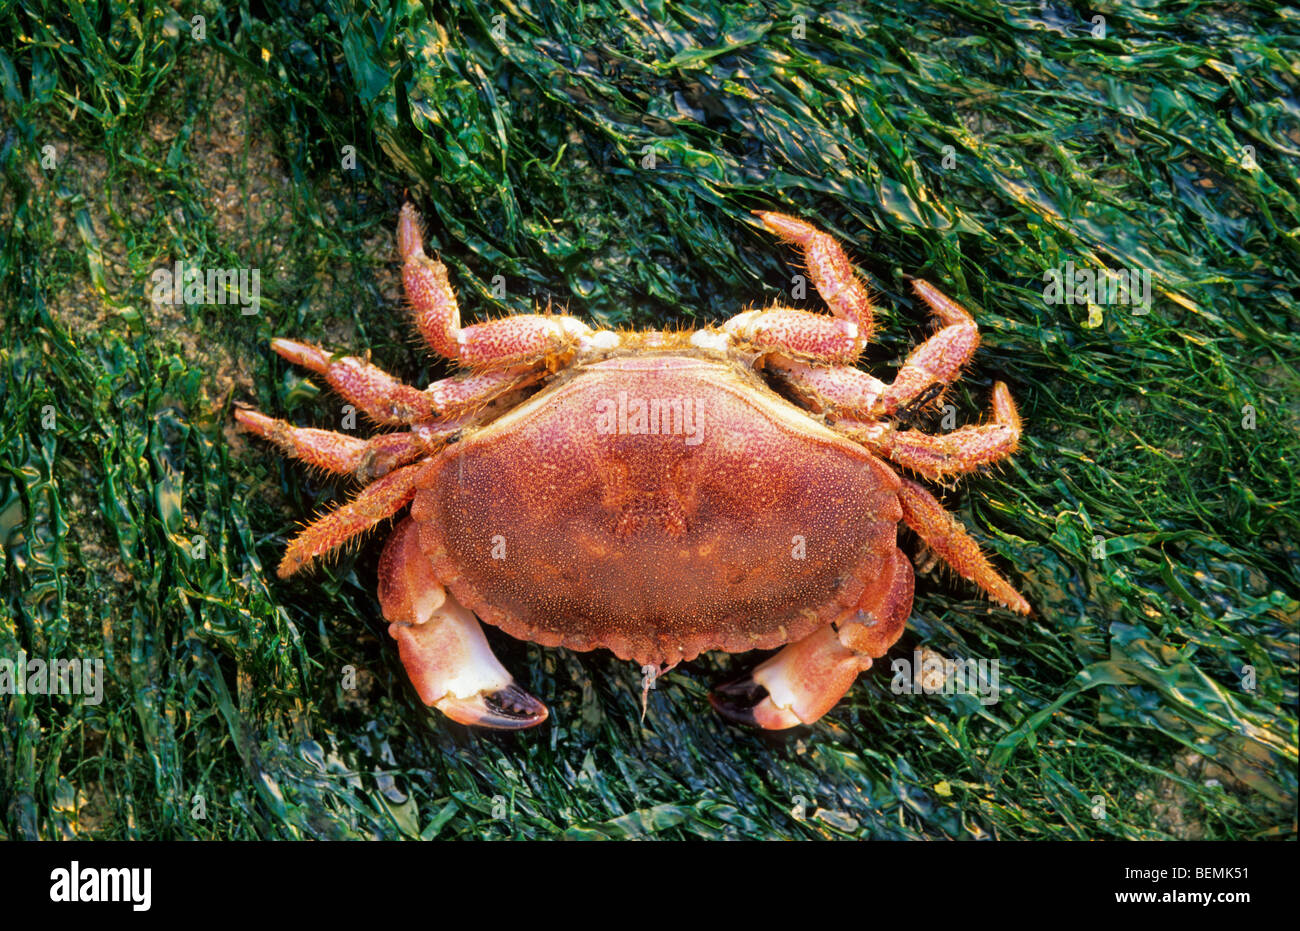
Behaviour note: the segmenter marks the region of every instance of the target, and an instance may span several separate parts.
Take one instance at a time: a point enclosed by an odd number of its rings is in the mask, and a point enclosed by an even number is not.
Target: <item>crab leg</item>
[[[484,403],[505,392],[541,378],[542,371],[517,368],[459,375],[437,381],[423,391],[404,384],[370,363],[357,357],[334,357],[321,347],[286,339],[274,339],[271,346],[279,355],[294,363],[324,376],[330,386],[374,421],[384,425],[403,425],[460,411]]]
[[[386,434],[366,440],[327,430],[296,427],[285,421],[273,418],[251,409],[235,410],[235,418],[244,428],[278,445],[292,456],[312,465],[336,474],[353,474],[363,481],[386,474],[394,467],[417,457],[422,451],[416,438],[410,433]]]
[[[853,414],[867,412],[885,391],[886,385],[866,372],[846,366],[810,364],[772,354],[765,361],[766,367],[773,372],[802,400],[818,413],[830,409]]]
[[[898,496],[903,508],[903,520],[930,548],[937,556],[953,568],[958,574],[982,588],[996,601],[1021,614],[1028,614],[1031,608],[1024,598],[993,568],[965,529],[924,487],[903,477]]]
[[[873,659],[883,656],[903,633],[912,602],[914,579],[911,564],[903,553],[895,547],[892,559],[867,587],[854,613],[784,648],[747,675],[714,689],[709,698],[717,711],[735,722],[771,729],[781,729],[814,722],[836,705],[852,686],[859,673],[871,667]]]
[[[519,729],[533,726],[547,719],[548,711],[542,703],[518,687],[491,651],[477,619],[441,586],[426,555],[420,550],[418,525],[408,517],[399,524],[385,544],[379,564],[379,597],[384,617],[390,621],[389,634],[397,641],[402,662],[422,701],[462,724],[501,729]]]
[[[866,286],[857,275],[844,252],[834,238],[802,220],[784,214],[764,211],[754,211],[765,227],[783,240],[801,247],[805,263],[817,291],[835,316],[854,323],[863,345],[871,340],[874,328],[873,309]]]
[[[297,427],[285,421],[270,417],[252,409],[235,410],[235,418],[244,428],[274,443],[296,458],[332,473],[354,475],[360,482],[368,482],[387,474],[397,467],[438,449],[467,425],[465,419],[434,425],[418,425],[413,431],[385,434],[366,440],[327,430]]]
[[[764,310],[747,311],[732,317],[723,324],[723,330],[739,343],[747,343],[759,348],[776,350],[795,355],[848,364],[852,364],[860,354],[865,342],[857,322],[794,309],[776,307]]]
[[[957,378],[963,366],[968,363],[979,344],[978,328],[967,312],[925,281],[913,280],[913,288],[932,309],[943,326],[911,352],[891,384],[887,385],[859,370],[842,365],[818,365],[772,355],[765,364],[780,376],[801,397],[818,405],[819,409],[832,408],[852,417],[871,418],[891,415],[935,385],[945,386]]]
[[[948,385],[957,378],[961,370],[971,359],[979,344],[979,331],[971,315],[963,308],[927,282],[914,278],[912,285],[917,294],[933,311],[943,326],[911,352],[892,382],[878,398],[874,399],[866,412],[873,416],[889,416],[910,401],[920,396],[933,385]]]
[[[289,577],[313,559],[333,550],[399,511],[414,496],[416,485],[426,461],[421,461],[398,468],[367,486],[352,499],[309,525],[290,541],[277,571],[281,578]]]
[[[1000,381],[994,385],[992,400],[994,423],[964,427],[947,434],[931,435],[915,430],[898,431],[886,423],[834,420],[832,426],[864,445],[877,455],[886,458],[931,480],[939,480],[948,475],[971,472],[984,465],[1007,458],[1017,450],[1022,430],[1018,412],[1006,385]]]
[[[432,416],[432,406],[428,397],[418,389],[404,384],[365,360],[355,357],[334,358],[329,352],[317,346],[283,338],[275,338],[271,343],[273,350],[287,360],[324,376],[329,385],[373,420],[384,425],[406,424]]]
[[[846,431],[877,455],[913,471],[931,481],[938,481],[946,476],[970,472],[990,463],[1007,458],[1016,451],[1020,434],[1018,429],[1002,423],[963,427],[951,433],[937,436],[913,430],[892,431],[885,425],[877,423],[861,434]],[[844,428],[844,423],[836,423],[837,427]]]
[[[462,328],[458,306],[445,266],[439,260],[427,258],[422,245],[423,235],[415,209],[408,203],[403,206],[398,225],[398,244],[403,263],[403,283],[418,329],[430,347],[443,356],[479,368],[497,367],[524,362],[547,363],[582,346],[611,347],[618,343],[618,335],[610,331],[593,332],[582,320],[566,315],[523,314]]]

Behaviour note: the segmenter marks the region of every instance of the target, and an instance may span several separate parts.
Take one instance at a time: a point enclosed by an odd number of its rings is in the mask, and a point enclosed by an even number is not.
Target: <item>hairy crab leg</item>
[[[864,412],[872,416],[888,416],[935,385],[946,386],[957,378],[978,347],[980,338],[978,328],[969,312],[927,282],[914,278],[913,289],[932,310],[942,324],[941,328],[911,352],[891,383]]]
[[[799,356],[851,365],[859,356],[864,344],[859,325],[853,321],[800,310],[779,307],[762,310],[747,311],[732,317],[723,324],[722,329],[737,343]]]
[[[1010,456],[1017,450],[1022,432],[1020,417],[1006,384],[999,382],[994,385],[992,397],[993,423],[964,427],[947,434],[933,435],[914,430],[898,431],[886,423],[834,419],[831,426],[860,442],[874,453],[934,481],[950,475],[967,473]]]
[[[770,355],[765,364],[800,397],[821,409],[831,409],[850,417],[873,419],[895,414],[899,409],[932,389],[945,387],[957,378],[979,345],[979,331],[970,314],[927,282],[917,279],[912,286],[940,320],[941,328],[910,353],[891,384],[886,385],[873,377],[847,365],[812,364],[799,360]],[[854,361],[839,358],[841,363]]]
[[[714,689],[709,698],[715,709],[732,721],[768,729],[782,729],[815,722],[840,701],[860,674],[871,666],[874,658],[882,657],[903,633],[912,603],[914,580],[911,564],[903,553],[895,547],[892,559],[873,580],[859,601],[858,609],[847,617],[785,647],[747,675]]]
[[[468,425],[469,419],[463,419],[431,425],[419,425],[412,431],[385,434],[366,440],[332,431],[299,427],[251,409],[235,410],[235,418],[243,428],[276,444],[292,456],[312,465],[337,474],[350,474],[365,484],[390,473],[393,469],[437,450]]]
[[[377,423],[387,425],[400,425],[431,417],[433,413],[430,399],[419,389],[406,385],[374,365],[360,358],[351,356],[335,358],[326,350],[310,344],[277,337],[271,343],[273,350],[288,361],[322,375],[332,388]]]
[[[807,406],[817,412],[830,410],[865,414],[886,389],[884,383],[863,371],[846,366],[808,363],[772,354],[765,361],[765,366]]]
[[[336,474],[351,474],[366,483],[387,473],[393,468],[417,458],[424,450],[418,439],[408,432],[381,435],[367,440],[327,430],[299,427],[250,409],[237,409],[234,416],[242,427],[274,443],[292,456],[314,466]]]
[[[429,460],[423,460],[396,469],[365,487],[352,499],[307,526],[290,541],[276,573],[282,578],[286,578],[298,571],[312,560],[333,550],[396,513],[409,502],[415,493],[417,481]]]
[[[874,328],[873,307],[866,287],[855,271],[841,247],[833,237],[801,219],[775,212],[755,211],[764,226],[783,240],[802,248],[805,265],[819,294],[836,317],[854,323],[860,340],[859,348],[871,340]]]
[[[384,546],[379,565],[379,597],[384,617],[390,621],[389,634],[397,641],[402,662],[421,700],[461,724],[500,729],[519,729],[538,725],[549,716],[545,705],[518,687],[491,651],[477,619],[440,584],[419,544],[419,530],[416,522],[408,517],[397,526]]]
[[[383,425],[404,425],[461,411],[485,403],[495,397],[539,379],[545,374],[540,368],[532,369],[521,367],[457,375],[435,382],[423,390],[406,385],[372,364],[358,357],[335,357],[320,347],[292,340],[277,338],[272,341],[272,348],[285,359],[324,376],[330,386],[374,421]]]
[[[415,208],[408,203],[404,205],[400,214],[397,239],[403,266],[403,285],[419,330],[426,342],[442,356],[476,368],[491,368],[527,362],[550,365],[579,349],[590,348],[614,348],[620,339],[613,331],[596,332],[575,317],[555,314],[520,314],[462,328],[458,304],[445,267],[441,262],[426,255],[422,245],[423,235]]]
[[[927,489],[903,477],[899,495],[903,510],[903,521],[927,544],[934,553],[964,578],[975,583],[999,603],[1020,614],[1028,614],[1031,610],[1028,603],[990,564],[975,541],[957,519],[947,512]]]

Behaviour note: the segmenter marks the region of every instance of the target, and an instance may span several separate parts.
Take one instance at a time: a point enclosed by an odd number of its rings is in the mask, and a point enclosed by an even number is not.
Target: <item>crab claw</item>
[[[384,615],[390,622],[389,633],[397,642],[401,660],[421,700],[461,724],[478,727],[513,730],[535,726],[548,718],[548,708],[514,683],[513,678],[492,653],[477,619],[438,582],[428,559],[419,548],[417,525],[409,517],[396,528],[381,554],[379,596]]]
[[[466,701],[448,696],[434,705],[452,720],[465,725],[504,730],[525,729],[541,723],[548,717],[548,709],[537,699],[511,682],[505,689],[492,692],[481,692]]]
[[[783,729],[814,722],[834,706],[852,685],[859,672],[871,666],[871,659],[846,648],[841,642],[834,628],[828,625],[796,643],[789,645],[748,674],[714,689],[710,696],[711,704],[720,714],[737,723],[769,729]]]
[[[710,695],[711,704],[722,716],[741,724],[769,729],[783,729],[815,722],[839,702],[852,686],[859,673],[866,670],[902,636],[912,603],[914,578],[910,561],[896,548],[889,561],[866,587],[854,613],[787,646],[746,675],[715,688]]]
[[[787,719],[772,702],[766,688],[760,685],[748,673],[739,678],[714,687],[709,696],[710,703],[719,714],[731,721],[745,726],[769,729],[781,729],[801,724],[796,717],[789,723],[784,723]]]
[[[477,620],[448,593],[447,602],[424,624],[392,623],[388,631],[397,641],[402,661],[422,701],[461,724],[485,728],[512,730],[533,727],[546,720],[549,710],[537,699],[519,687],[491,652]]]

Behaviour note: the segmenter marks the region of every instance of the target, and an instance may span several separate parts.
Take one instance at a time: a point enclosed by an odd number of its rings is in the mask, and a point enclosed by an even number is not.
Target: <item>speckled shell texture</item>
[[[712,649],[733,652],[781,646],[853,613],[867,585],[893,556],[900,513],[897,475],[858,445],[841,438],[731,362],[670,355],[619,358],[580,367],[503,417],[447,449],[426,473],[412,506],[422,546],[438,577],[469,610],[518,639],[582,650],[604,647],[639,664],[678,662]]]

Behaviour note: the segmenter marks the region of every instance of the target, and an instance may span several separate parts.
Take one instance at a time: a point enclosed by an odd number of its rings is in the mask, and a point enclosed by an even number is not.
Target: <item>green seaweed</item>
[[[72,696],[0,696],[0,838],[1279,838],[1296,834],[1299,572],[1297,309],[1300,279],[1300,10],[1271,3],[1074,4],[953,0],[936,4],[798,3],[270,2],[262,5],[19,2],[0,10],[0,448],[0,657],[102,657],[107,671],[103,704]],[[927,329],[905,276],[921,274],[975,311],[984,344],[950,399],[959,422],[981,418],[993,380],[1007,380],[1026,417],[1024,449],[1005,467],[956,483],[944,496],[1036,608],[1026,620],[992,607],[958,578],[922,572],[909,629],[890,658],[920,650],[1000,661],[1000,699],[894,693],[884,660],[816,727],[781,736],[736,730],[707,710],[707,689],[754,659],[710,654],[660,680],[642,721],[640,671],[604,652],[580,654],[489,636],[506,665],[553,710],[543,729],[514,735],[472,733],[423,708],[407,683],[376,603],[374,535],[311,575],[280,582],[271,571],[294,527],[350,492],[232,431],[236,400],[306,425],[337,426],[339,401],[266,350],[273,335],[309,339],[372,358],[413,384],[448,372],[413,340],[396,291],[390,239],[398,205],[412,196],[472,320],[554,304],[601,325],[692,327],[789,296],[794,256],[760,230],[749,211],[774,207],[809,218],[841,238],[880,298],[880,334],[862,364],[886,380]],[[263,270],[260,311],[151,301],[151,274],[174,263]],[[1045,272],[1066,265],[1149,272],[1149,312],[1106,303],[1047,303]]]

